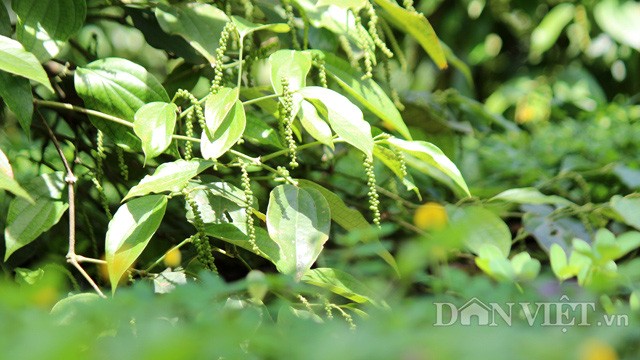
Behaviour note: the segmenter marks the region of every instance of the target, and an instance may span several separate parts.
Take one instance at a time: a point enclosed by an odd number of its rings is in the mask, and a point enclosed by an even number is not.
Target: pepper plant
[[[12,193],[4,228],[4,260],[34,256],[33,242],[60,238],[50,234],[53,228],[68,235],[65,258],[98,294],[104,294],[93,265],[105,266],[112,293],[128,279],[154,278],[164,253],[181,248],[192,255],[172,272],[193,274],[200,268],[231,278],[234,267],[263,268],[270,266],[298,281],[329,289],[358,303],[368,299],[349,290],[358,281],[341,268],[312,267],[337,232],[370,231],[356,240],[369,243],[393,270],[396,266],[394,258],[377,238],[385,222],[380,200],[381,176],[400,193],[419,199],[426,189],[411,173],[431,176],[462,197],[469,195],[467,185],[453,162],[433,143],[413,140],[398,108],[402,106],[390,78],[389,65],[401,50],[396,36],[413,37],[440,68],[447,67],[447,55],[426,18],[407,1],[400,5],[393,1],[273,0],[204,1],[12,0],[10,12],[0,5],[0,97],[17,120],[24,134],[24,147],[41,147],[39,152],[2,149],[0,187]],[[337,163],[346,161],[367,189],[365,206],[347,206],[351,201],[336,193],[341,184],[326,176]],[[13,173],[12,166],[26,161],[39,166],[37,173]]]

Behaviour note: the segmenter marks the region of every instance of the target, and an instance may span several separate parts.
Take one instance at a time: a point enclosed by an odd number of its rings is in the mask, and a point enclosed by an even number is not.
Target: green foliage
[[[320,192],[311,188],[303,189],[287,184],[282,184],[271,191],[267,213],[267,227],[269,231],[269,235],[280,248],[281,252],[275,264],[282,273],[289,274],[294,274],[297,279],[301,278],[311,267],[316,260],[322,250],[324,243],[328,240],[331,221],[330,210],[327,202]]]
[[[0,291],[0,349],[6,358],[435,358],[592,358],[637,358],[640,268],[638,126],[639,116],[637,4],[629,1],[527,1],[261,0],[195,1],[12,0],[0,8],[0,224],[3,231]],[[630,326],[568,326],[561,332],[525,309],[512,309],[508,324],[481,328],[458,322],[445,326],[439,308],[484,301],[488,304],[564,304],[570,299],[594,307],[587,320],[628,319]],[[546,315],[560,319],[568,314],[560,307]]]
[[[134,131],[141,140],[144,154],[145,154],[145,160],[155,157],[161,154],[168,148],[171,143],[176,121],[176,115],[177,107],[173,104],[161,102],[153,102],[145,105],[139,109],[134,116]]]
[[[37,57],[39,61],[43,62],[57,56],[61,49],[69,38],[80,30],[84,24],[87,10],[86,0],[49,0],[34,2],[27,0],[12,1],[12,8],[18,18],[16,29],[16,38],[26,49]]]
[[[7,225],[4,232],[5,244],[5,261],[16,251],[30,243],[58,222],[69,205],[63,201],[63,194],[64,184],[62,171],[51,174],[44,174],[32,180],[24,189],[33,201],[23,197],[13,199],[9,206],[6,219]]]
[[[21,43],[5,36],[0,35],[0,55],[2,55],[0,62],[0,71],[20,76],[37,82],[43,85],[48,89],[53,92],[48,78],[44,70],[35,56],[31,53],[25,50]]]
[[[105,249],[106,261],[109,273],[109,279],[114,292],[122,276],[141,254],[158,228],[166,211],[167,203],[166,195],[151,195],[131,200],[118,209],[111,220],[106,234]]]

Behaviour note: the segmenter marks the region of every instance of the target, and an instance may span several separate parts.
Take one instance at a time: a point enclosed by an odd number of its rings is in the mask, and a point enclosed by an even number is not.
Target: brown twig
[[[89,283],[100,297],[106,298],[106,297],[88,273],[84,270],[80,264],[80,261],[96,262],[94,260],[80,256],[75,254],[76,236],[75,227],[76,223],[75,218],[75,184],[77,180],[72,170],[54,133],[39,110],[36,110],[43,123],[46,128],[61,159],[66,170],[65,182],[66,182],[68,186],[69,218],[69,248],[66,256],[67,262],[73,265],[83,276]]]

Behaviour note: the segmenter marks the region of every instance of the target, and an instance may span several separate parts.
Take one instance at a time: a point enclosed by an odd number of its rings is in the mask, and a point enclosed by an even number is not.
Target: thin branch
[[[67,103],[63,103],[52,101],[41,100],[35,99],[34,101],[35,105],[40,106],[51,108],[58,109],[68,110],[77,112],[102,118],[119,124],[128,127],[133,128],[133,123],[127,121],[123,119],[113,116],[97,111],[84,108]]]
[[[97,111],[76,106],[71,104],[52,101],[34,99],[34,105],[56,109],[73,111],[98,117],[133,129],[133,123],[123,119]],[[258,158],[254,158],[233,150],[229,151],[234,155],[239,156],[251,161],[254,165],[258,165],[274,158],[285,155],[289,153],[289,149],[284,149]],[[201,143],[201,140],[197,138],[174,134],[171,139]],[[279,96],[280,95],[269,95],[243,102],[243,105],[248,105],[255,102]],[[299,145],[296,149],[300,150],[324,144],[318,141]],[[344,140],[335,135],[332,139],[334,143],[344,142]],[[190,109],[186,109],[182,114],[184,114]]]
[[[101,297],[106,298],[106,297],[94,281],[78,262],[78,257],[75,252],[76,238],[76,234],[75,230],[76,222],[75,217],[76,213],[75,208],[75,184],[77,180],[54,133],[38,109],[37,112],[49,134],[66,170],[65,182],[67,183],[69,208],[69,239],[68,252],[66,256],[68,262],[74,266],[83,276]]]

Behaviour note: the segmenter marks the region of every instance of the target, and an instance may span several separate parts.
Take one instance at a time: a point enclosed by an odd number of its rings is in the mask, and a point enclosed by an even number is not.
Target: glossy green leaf
[[[396,153],[392,150],[378,144],[375,144],[374,149],[374,156],[378,159],[400,179],[403,184],[404,184],[408,191],[414,191],[418,197],[420,194],[419,189],[416,187],[410,174],[403,172],[402,164]]]
[[[310,53],[306,52],[291,50],[280,50],[270,55],[269,59],[269,63],[271,67],[271,83],[275,93],[282,94],[282,79],[285,78],[288,80],[289,90],[293,92],[298,90],[306,86],[306,78],[311,68],[312,61]]]
[[[242,98],[248,100],[252,100],[264,97],[268,95],[273,95],[273,87],[265,83],[264,85],[249,87],[241,87],[240,94]],[[257,100],[254,105],[260,108],[273,115],[277,115],[278,111],[278,100],[274,98],[271,100],[267,99],[263,99],[264,101]]]
[[[280,249],[277,243],[272,240],[266,230],[260,227],[255,226],[255,234],[256,236],[255,243],[260,251],[255,252],[247,234],[246,230],[240,228],[234,223],[207,223],[205,227],[206,234],[215,238],[239,247],[263,257],[277,265],[280,261]]]
[[[213,141],[211,141],[204,130],[201,138],[200,148],[203,158],[208,159],[217,159],[233,147],[242,136],[246,126],[246,116],[242,102],[236,100],[235,105],[220,124],[214,124],[215,130],[212,135]]]
[[[119,58],[108,58],[98,60],[76,69],[74,79],[76,91],[87,107],[128,121],[133,123],[136,111],[149,102],[169,102],[170,100],[165,90],[155,77],[147,72],[145,68],[128,60]],[[90,117],[93,124],[119,145],[132,150],[140,150],[140,141],[131,128],[95,117]]]
[[[69,38],[77,32],[84,24],[87,11],[87,6],[85,0],[12,0],[12,7],[18,18],[16,29],[16,36],[19,41],[42,62],[56,56]]]
[[[300,105],[301,105],[299,114],[300,116],[300,122],[304,129],[315,139],[328,146],[332,149],[334,149],[333,139],[333,135],[330,127],[324,120],[320,118],[314,105],[305,100],[303,100]]]
[[[296,279],[300,279],[310,268],[317,258],[322,250],[324,243],[328,240],[331,220],[329,205],[320,192],[312,188],[303,189],[287,184],[277,186],[271,191],[267,213],[267,227],[269,235],[280,246],[280,256],[276,264],[278,270],[286,274],[294,275]]]
[[[7,106],[16,116],[22,128],[29,138],[33,112],[33,96],[31,90],[31,86],[29,82],[26,78],[21,77],[0,71],[0,96]]]
[[[191,182],[189,185],[190,188],[196,188],[193,194],[197,194],[202,191],[212,196],[220,197],[230,201],[239,207],[243,207],[247,206],[244,190],[237,187],[230,183],[211,176],[201,176],[201,182]],[[250,205],[256,208],[258,207],[257,199],[254,197],[253,201]],[[205,215],[205,209],[201,209],[201,212],[204,217],[202,221],[208,222]],[[198,205],[204,205],[203,203]]]
[[[637,19],[640,18],[640,4],[635,1],[604,0],[596,2],[593,14],[598,25],[601,28],[610,36],[619,42],[640,51],[640,24]]]
[[[161,154],[168,148],[171,143],[176,121],[177,106],[173,103],[157,102],[152,102],[141,107],[134,115],[134,131],[141,140],[146,162],[147,159],[153,158]]]
[[[184,66],[193,66],[193,64],[202,64],[206,59],[198,53],[183,37],[166,33],[160,25],[154,13],[155,9],[149,8],[140,8],[127,6],[124,11],[131,19],[133,26],[143,34],[146,41],[149,45],[155,48],[164,50],[169,54],[181,58],[185,60]],[[181,88],[188,90],[192,89],[184,86],[177,86],[176,89]],[[175,91],[169,91],[169,87],[167,87],[169,93],[174,95]],[[178,85],[173,80],[170,85]]]
[[[179,160],[172,162],[161,164],[155,171],[153,175],[147,175],[141,180],[139,184],[130,189],[130,190],[123,200],[124,201],[133,197],[145,195],[152,193],[160,193],[168,191],[180,191],[194,177],[209,167],[213,166],[213,162],[200,159],[187,160]]]
[[[65,187],[64,176],[62,172],[48,174],[44,174],[32,180],[25,188],[35,202],[32,203],[23,198],[14,198],[10,203],[7,216],[7,226],[4,233],[6,251],[4,256],[5,261],[16,251],[30,243],[58,222],[69,205],[63,202],[63,191]]]
[[[356,209],[348,207],[340,197],[328,189],[312,181],[304,179],[296,179],[300,188],[306,189],[313,189],[319,191],[326,200],[329,207],[332,220],[346,230],[368,229],[371,226],[362,214]]]
[[[344,36],[348,41],[352,48],[369,51],[371,60],[375,63],[376,59],[375,52],[376,47],[373,40],[364,24],[357,24],[354,11],[349,8],[349,4],[341,1],[328,3],[321,6],[314,0],[296,0],[296,4],[301,8],[310,24],[316,28],[324,28],[339,36]],[[362,57],[363,53],[361,52],[357,57]]]
[[[493,200],[499,200],[513,203],[524,204],[551,204],[567,206],[573,204],[571,201],[556,195],[545,195],[537,189],[532,187],[526,188],[519,188],[506,190],[490,199]]]
[[[239,93],[237,88],[222,87],[216,94],[209,95],[206,100],[204,113],[205,117],[206,128],[204,129],[210,141],[215,139],[214,135],[238,100]]]
[[[366,0],[318,0],[317,5],[318,7],[328,5],[334,5],[357,12],[366,6]]]
[[[239,34],[242,39],[247,35],[257,31],[264,30],[268,30],[277,33],[286,33],[290,31],[290,27],[284,23],[255,24],[241,17],[237,16],[232,16],[231,18],[234,23]]]
[[[45,71],[36,57],[31,53],[25,50],[19,42],[4,36],[0,36],[0,71],[4,71],[13,74],[35,81],[45,86],[49,91],[53,92],[50,82]]]
[[[396,131],[405,138],[411,140],[411,135],[400,113],[392,101],[378,84],[372,79],[362,79],[362,74],[356,70],[347,62],[332,54],[326,53],[322,53],[327,73],[346,91],[355,99],[383,121],[385,127],[392,131]]]
[[[182,36],[186,40],[190,43],[192,47],[206,58],[211,64],[215,64],[215,51],[218,46],[220,35],[222,31],[229,19],[223,11],[209,4],[197,3],[181,3],[169,5],[161,3],[156,6],[155,14],[160,25],[165,32]]]
[[[163,195],[151,195],[131,200],[118,209],[109,223],[105,243],[105,256],[111,285],[114,292],[122,276],[133,264],[143,251],[160,225],[167,206],[167,197]]]
[[[17,196],[21,197],[31,203],[35,203],[33,199],[25,189],[21,187],[19,183],[15,180],[3,172],[0,172],[0,190],[6,190],[12,193]]]
[[[551,266],[552,270],[558,279],[563,280],[567,279],[566,268],[568,264],[567,257],[564,251],[560,245],[556,244],[552,244],[550,249],[549,256]]]
[[[351,275],[343,271],[332,268],[318,268],[307,271],[304,275],[301,280],[307,283],[323,288],[327,289],[334,293],[344,297],[357,303],[366,303],[377,304],[374,293],[361,282]]]
[[[538,57],[551,48],[555,44],[563,29],[573,18],[575,15],[575,6],[570,3],[561,3],[552,8],[545,16],[538,26],[533,31],[531,37],[531,45],[530,50],[531,54],[534,58]]]
[[[245,129],[244,138],[252,143],[266,146],[270,146],[279,149],[283,149],[284,147],[280,139],[280,136],[276,129],[257,116],[256,112],[247,112],[246,117],[247,125]]]
[[[617,212],[626,224],[640,230],[640,198],[631,198],[623,197],[619,195],[616,195],[611,198],[610,203],[610,207]]]
[[[492,245],[498,249],[502,256],[506,258],[509,254],[511,247],[511,234],[508,227],[503,220],[492,212],[480,206],[469,206],[469,207],[450,209],[448,207],[449,223],[450,227],[455,228],[458,236],[461,236],[466,247],[475,254],[479,254],[483,246]]]
[[[407,156],[406,160],[408,165],[416,169],[429,175],[434,174],[427,166],[431,166],[440,171],[453,181],[454,186],[459,190],[466,195],[470,195],[468,187],[459,170],[453,162],[436,146],[428,142],[422,141],[408,141],[396,138],[389,138],[388,143],[403,151]],[[418,161],[411,161],[415,159]]]
[[[319,109],[321,113],[326,114],[327,119],[333,130],[345,141],[363,152],[370,159],[373,155],[373,147],[374,143],[372,138],[370,125],[363,119],[363,115],[361,110],[342,95],[332,90],[315,86],[301,88],[300,93],[303,97],[311,102]]]
[[[407,10],[397,5],[394,1],[388,0],[375,0],[375,3],[385,10],[386,16],[395,27],[413,36],[441,70],[447,68],[447,64],[446,57],[439,40],[428,20],[421,14]]]
[[[299,186],[304,189],[314,189],[321,193],[327,202],[330,210],[332,220],[347,231],[365,231],[371,228],[371,225],[359,211],[346,205],[340,197],[328,189],[312,181],[304,179],[296,179]],[[396,261],[392,254],[382,245],[376,235],[368,237],[363,237],[363,241],[376,243],[377,248],[376,253],[399,274]]]
[[[245,208],[243,208],[235,202],[228,199],[230,197],[239,202],[244,203],[243,191],[239,189],[228,183],[221,182],[205,183],[190,182],[187,188],[190,194],[190,202],[185,202],[186,218],[190,223],[195,224],[196,220],[193,212],[193,208],[190,204],[191,200],[195,203],[200,214],[199,218],[206,224],[213,223],[217,224],[233,222],[237,218],[239,222],[246,223],[246,214],[235,215]],[[225,197],[219,195],[218,189],[225,189]],[[240,194],[236,192],[240,190]]]

